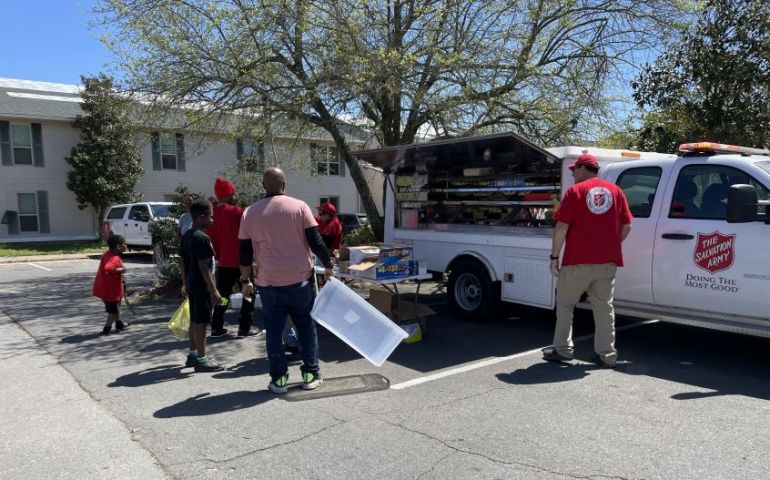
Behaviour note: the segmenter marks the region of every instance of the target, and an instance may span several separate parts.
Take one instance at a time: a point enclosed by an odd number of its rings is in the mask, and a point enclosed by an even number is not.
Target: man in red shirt
[[[216,178],[214,187],[217,203],[213,210],[213,222],[206,232],[210,238],[215,253],[216,265],[216,286],[222,298],[227,298],[233,293],[233,287],[240,278],[239,259],[239,243],[238,236],[243,209],[234,204],[235,187],[232,183],[222,178]],[[261,334],[261,330],[251,327],[253,307],[252,302],[245,299],[241,304],[238,337],[257,336]],[[211,337],[220,337],[228,332],[224,327],[224,317],[228,305],[215,305],[212,317]]]
[[[576,183],[564,193],[560,206],[554,216],[556,223],[553,235],[550,269],[553,275],[557,277],[556,309],[557,317],[553,346],[543,350],[544,359],[552,361],[568,361],[574,358],[572,335],[573,310],[583,293],[587,291],[592,307],[595,324],[594,349],[602,366],[613,368],[616,363],[614,312],[613,300],[616,269],[623,266],[621,243],[630,233],[632,218],[624,192],[614,184],[597,177],[599,163],[593,155],[583,154],[569,167]],[[559,263],[559,254],[566,242],[561,267]]]
[[[318,207],[319,215],[321,221],[317,220],[319,224],[319,231],[326,247],[331,252],[340,248],[343,232],[342,226],[336,215],[336,208],[331,202],[326,202]]]

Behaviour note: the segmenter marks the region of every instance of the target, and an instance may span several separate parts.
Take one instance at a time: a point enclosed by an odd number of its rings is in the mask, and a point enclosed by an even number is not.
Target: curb
[[[63,254],[41,255],[24,256],[4,257],[0,257],[0,264],[26,263],[31,262],[72,260],[79,259],[86,259],[92,256],[99,256],[99,253],[92,253],[90,254]]]

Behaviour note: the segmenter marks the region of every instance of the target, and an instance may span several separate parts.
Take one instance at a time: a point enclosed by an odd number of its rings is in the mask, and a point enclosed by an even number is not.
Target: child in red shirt
[[[119,235],[113,235],[108,238],[108,251],[104,252],[94,281],[92,294],[104,301],[107,319],[101,334],[108,335],[114,322],[116,332],[122,331],[127,325],[120,320],[118,307],[124,294],[124,286],[122,276],[126,270],[122,262],[121,253],[126,250],[125,239]]]

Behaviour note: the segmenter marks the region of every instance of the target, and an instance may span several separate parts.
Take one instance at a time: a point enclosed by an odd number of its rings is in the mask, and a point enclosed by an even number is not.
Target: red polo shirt
[[[121,274],[114,270],[124,267],[122,261],[120,254],[108,250],[102,255],[100,265],[95,278],[92,290],[92,294],[97,297],[106,302],[120,302],[123,296],[123,284]]]

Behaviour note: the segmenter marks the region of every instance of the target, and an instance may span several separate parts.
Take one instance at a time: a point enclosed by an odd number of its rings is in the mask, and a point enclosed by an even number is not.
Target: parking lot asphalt
[[[61,469],[59,478],[131,478],[104,474],[131,462],[171,478],[651,478],[769,478],[770,377],[768,340],[619,317],[620,366],[615,370],[603,369],[587,361],[592,353],[592,320],[585,312],[577,315],[575,328],[577,361],[570,365],[547,363],[540,359],[539,349],[550,344],[554,321],[550,312],[506,306],[497,318],[482,322],[461,321],[450,313],[441,284],[424,285],[420,299],[438,312],[429,319],[429,336],[422,342],[400,345],[381,368],[374,367],[333,335],[319,327],[321,369],[326,378],[379,373],[390,380],[390,390],[294,402],[286,401],[266,391],[268,379],[263,337],[212,339],[209,352],[229,368],[216,374],[197,374],[183,367],[185,344],[172,336],[165,325],[177,304],[171,300],[138,304],[135,315],[122,310],[131,327],[119,335],[99,336],[104,307],[89,295],[96,260],[37,263],[50,271],[21,264],[0,265],[0,309],[6,315],[3,328],[14,327],[17,347],[3,346],[6,367],[25,372],[7,378],[20,386],[11,392],[51,396],[56,387],[45,376],[52,368],[69,377],[81,398],[65,395],[63,416],[98,407],[102,420],[72,418],[65,443],[42,443],[43,454],[67,444],[91,452],[94,424],[132,449],[129,456],[120,449],[103,453],[104,477],[67,475],[70,462],[52,463],[48,469],[32,470],[20,463],[11,441],[0,458],[4,478],[33,478],[40,472]],[[46,431],[39,427],[58,423],[35,413],[34,402],[17,401],[7,426],[34,438]],[[129,258],[128,289],[137,288],[152,280],[153,271],[145,257]],[[290,381],[298,381],[298,363],[292,363]],[[9,362],[27,355],[41,362]]]

